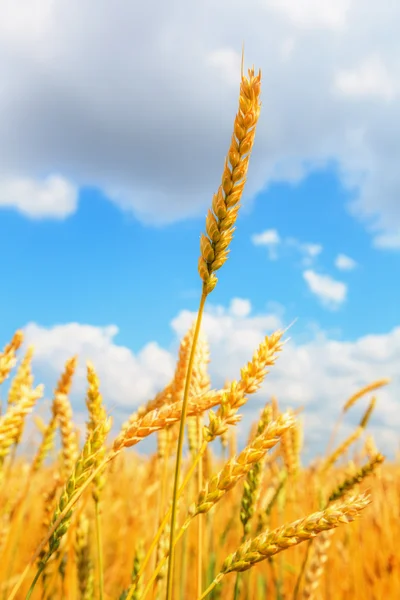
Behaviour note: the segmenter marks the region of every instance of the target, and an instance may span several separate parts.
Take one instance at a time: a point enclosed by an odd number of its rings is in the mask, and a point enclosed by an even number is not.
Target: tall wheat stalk
[[[208,213],[206,221],[206,235],[202,233],[200,245],[201,252],[198,269],[203,284],[186,377],[178,441],[173,490],[170,529],[169,556],[166,600],[172,600],[177,500],[188,398],[192,375],[196,346],[199,335],[204,308],[207,297],[213,290],[217,283],[215,272],[222,267],[228,257],[230,243],[233,237],[234,227],[240,206],[240,202],[245,184],[250,156],[254,141],[256,126],[260,111],[260,101],[259,103],[261,74],[254,76],[254,69],[249,70],[249,80],[243,75],[243,53],[242,56],[241,83],[239,102],[239,110],[234,121],[234,131],[226,160],[221,184],[213,199],[212,206]]]

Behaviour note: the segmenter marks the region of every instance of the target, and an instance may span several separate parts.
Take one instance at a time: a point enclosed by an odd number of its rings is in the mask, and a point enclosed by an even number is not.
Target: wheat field
[[[219,188],[212,200],[201,239],[198,269],[201,285],[198,317],[181,342],[171,383],[132,414],[116,436],[112,432],[112,421],[94,364],[87,363],[86,435],[80,436],[72,414],[70,391],[79,357],[70,357],[54,391],[47,423],[34,416],[44,394],[43,386],[34,384],[33,347],[23,349],[23,332],[18,330],[0,354],[0,380],[3,403],[0,421],[0,598],[5,599],[108,599],[112,600],[153,599],[314,599],[355,600],[397,598],[400,592],[400,564],[396,550],[399,528],[400,492],[399,464],[385,462],[367,428],[380,389],[391,382],[384,379],[368,383],[360,390],[349,390],[349,398],[338,398],[339,411],[326,455],[305,466],[302,462],[303,439],[308,436],[296,411],[281,408],[278,397],[268,398],[249,434],[244,449],[238,449],[236,426],[241,417],[241,409],[254,398],[284,347],[287,331],[277,331],[265,337],[233,381],[228,381],[222,389],[213,389],[208,370],[209,348],[200,326],[206,301],[218,283],[216,274],[228,259],[261,109],[261,75],[250,69],[246,78],[242,62],[239,106]],[[367,407],[358,427],[343,443],[336,442],[339,426],[358,401],[367,401]],[[18,452],[29,419],[40,432],[42,441],[31,456]],[[141,455],[139,444],[150,435],[157,438],[157,451],[151,455]]]

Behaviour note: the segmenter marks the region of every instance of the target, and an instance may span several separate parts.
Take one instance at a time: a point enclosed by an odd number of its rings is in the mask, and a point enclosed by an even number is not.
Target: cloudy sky
[[[229,260],[207,305],[204,327],[210,343],[213,386],[236,377],[265,334],[296,321],[287,334],[291,337],[262,392],[247,405],[240,429],[243,438],[263,403],[275,393],[284,408],[304,406],[307,454],[321,452],[343,402],[359,387],[381,377],[392,377],[392,384],[380,393],[371,426],[381,449],[392,454],[399,448],[400,412],[400,40],[398,33],[400,6],[390,0],[274,0],[174,2],[117,0],[0,0],[0,238],[3,250],[1,298],[0,345],[5,345],[17,328],[25,329],[27,342],[35,344],[35,372],[50,396],[66,358],[78,353],[80,361],[72,397],[77,419],[83,421],[84,365],[89,357],[98,369],[106,402],[119,421],[163,387],[173,372],[178,344],[194,318],[201,288],[197,270],[199,237],[212,196],[219,184],[238,101],[242,42],[245,46],[245,66],[262,69],[262,108],[243,204]],[[352,429],[368,403],[367,397],[349,415],[343,434]]]

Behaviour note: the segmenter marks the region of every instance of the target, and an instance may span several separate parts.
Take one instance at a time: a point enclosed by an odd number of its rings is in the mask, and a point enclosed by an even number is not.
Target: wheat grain
[[[249,160],[254,141],[256,127],[261,107],[259,99],[261,87],[261,71],[256,77],[253,69],[248,71],[249,79],[242,74],[239,103],[239,110],[234,121],[234,131],[225,164],[221,185],[213,198],[212,207],[208,212],[206,220],[206,235],[202,234],[200,243],[201,253],[199,260],[198,270],[207,294],[213,290],[217,282],[215,271],[221,268],[228,258],[229,248],[233,235],[241,198],[246,181]]]
[[[234,571],[243,571],[249,569],[255,564],[277,553],[314,537],[319,533],[337,527],[342,523],[350,523],[370,502],[369,497],[365,495],[359,495],[350,499],[345,503],[333,506],[325,510],[310,515],[304,518],[278,528],[273,531],[262,534],[240,546],[238,550],[226,559],[221,570],[221,575]]]

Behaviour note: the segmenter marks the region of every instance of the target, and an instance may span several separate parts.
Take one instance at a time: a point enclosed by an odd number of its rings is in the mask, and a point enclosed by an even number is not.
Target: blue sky
[[[304,406],[307,453],[320,452],[343,402],[360,386],[380,377],[392,377],[391,386],[381,392],[371,431],[391,456],[398,449],[398,408],[400,345],[400,178],[397,167],[400,156],[398,65],[392,61],[392,47],[399,43],[390,25],[397,16],[389,11],[376,22],[370,2],[303,2],[254,2],[254,22],[243,26],[242,5],[234,2],[227,24],[215,5],[197,6],[191,15],[179,1],[173,16],[160,9],[154,21],[150,8],[160,8],[156,0],[148,8],[120,1],[109,26],[107,50],[102,41],[110,17],[103,3],[91,28],[82,34],[92,2],[71,9],[66,1],[50,9],[44,0],[36,0],[17,11],[7,1],[0,10],[0,74],[9,76],[0,97],[0,237],[3,249],[1,345],[5,345],[17,328],[24,328],[27,342],[35,345],[36,378],[46,384],[48,398],[66,359],[77,352],[81,360],[72,396],[77,422],[84,422],[84,363],[91,358],[100,373],[106,403],[113,408],[117,423],[166,384],[173,371],[178,344],[194,317],[201,287],[197,269],[200,235],[213,194],[218,188],[238,101],[241,43],[245,39],[245,64],[263,68],[262,109],[244,197],[229,260],[219,273],[219,283],[209,299],[204,326],[211,347],[211,374],[215,387],[236,376],[265,334],[296,320],[289,333],[291,339],[267,381],[266,389],[246,407],[241,438],[269,395],[276,394],[284,407]],[[355,426],[366,405],[366,399],[350,416],[342,435]],[[208,28],[206,14],[215,15]]]
[[[196,266],[199,253],[198,235],[204,228],[204,216],[165,226],[153,227],[140,223],[134,216],[120,210],[95,189],[84,189],[80,193],[78,211],[64,220],[32,220],[12,209],[3,209],[1,213],[0,234],[5,248],[13,249],[4,265],[3,277],[7,284],[7,301],[3,298],[3,318],[0,328],[1,339],[7,340],[17,328],[32,320],[45,327],[72,321],[97,326],[115,322],[121,330],[115,340],[137,352],[147,341],[155,339],[164,346],[171,343],[170,320],[183,308],[195,311],[201,287]],[[220,274],[220,282],[209,302],[227,305],[232,297],[249,297],[255,311],[263,311],[269,303],[277,303],[285,308],[285,319],[287,324],[297,317],[298,323],[291,335],[299,334],[307,324],[314,321],[340,338],[352,340],[368,333],[384,333],[397,325],[400,289],[392,284],[400,275],[399,254],[393,251],[378,251],[371,247],[371,239],[364,227],[348,213],[348,194],[342,189],[333,167],[312,174],[299,184],[275,184],[244,207],[240,215],[229,261]],[[315,272],[343,282],[347,287],[347,297],[336,307],[327,308],[309,288],[303,276],[302,254],[295,248],[277,248],[277,258],[270,260],[267,246],[255,246],[251,236],[270,229],[277,231],[281,238],[294,238],[302,243],[320,244],[323,248],[312,265]],[[335,268],[335,260],[340,253],[357,261],[357,266],[348,272]]]

